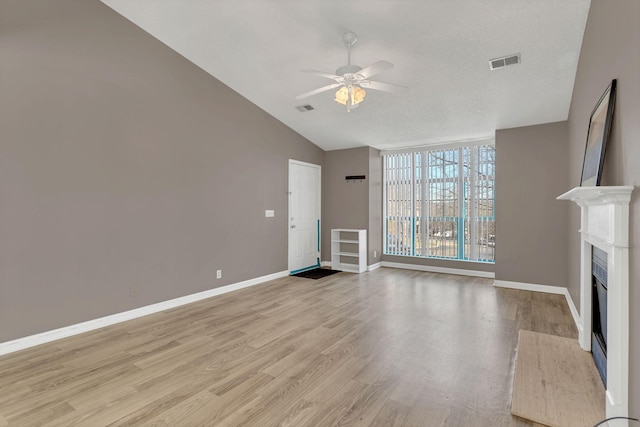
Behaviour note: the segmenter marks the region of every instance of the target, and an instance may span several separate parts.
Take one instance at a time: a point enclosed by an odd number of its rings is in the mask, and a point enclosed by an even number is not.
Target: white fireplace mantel
[[[591,290],[592,282],[591,275],[592,245],[606,252],[608,268],[607,279],[608,284],[607,305],[607,368],[606,417],[628,417],[629,363],[629,203],[634,186],[598,186],[596,187],[577,187],[556,198],[574,202],[581,207],[581,254],[580,295],[579,342],[582,349],[591,351],[592,322],[591,315],[592,294]]]

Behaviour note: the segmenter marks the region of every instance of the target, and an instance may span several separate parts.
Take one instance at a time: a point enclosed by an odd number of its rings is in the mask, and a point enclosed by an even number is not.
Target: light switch
[[[275,215],[275,211],[273,210],[265,210],[265,217],[274,217]]]

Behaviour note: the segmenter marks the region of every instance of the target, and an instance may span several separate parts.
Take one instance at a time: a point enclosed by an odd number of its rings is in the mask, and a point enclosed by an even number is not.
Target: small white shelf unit
[[[367,271],[367,259],[366,252],[367,244],[366,229],[331,229],[331,269],[348,272],[361,273]]]

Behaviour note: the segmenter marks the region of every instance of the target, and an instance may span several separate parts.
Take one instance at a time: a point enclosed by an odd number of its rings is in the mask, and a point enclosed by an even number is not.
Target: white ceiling
[[[590,0],[207,0],[103,0],[106,4],[323,149],[328,150],[364,146],[389,149],[443,142],[492,138],[496,129],[566,120]],[[332,82],[300,71],[308,68],[332,73],[347,62],[342,36],[347,30],[357,33],[359,41],[353,48],[352,62],[363,67],[380,60],[391,61],[396,67],[372,79],[408,86],[408,94],[399,95],[368,90],[365,101],[351,113],[333,100],[334,90],[296,101],[295,96]],[[521,64],[490,72],[488,59],[521,53]],[[294,106],[309,103],[316,109],[302,114]]]

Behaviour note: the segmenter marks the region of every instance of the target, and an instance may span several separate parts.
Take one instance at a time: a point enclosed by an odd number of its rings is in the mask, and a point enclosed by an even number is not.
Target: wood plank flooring
[[[341,273],[318,280],[289,277],[0,357],[0,426],[114,426],[118,425],[223,426],[523,426],[535,425],[509,414],[515,354],[519,329],[576,338],[577,332],[563,296],[494,288],[491,280],[385,268],[362,274]]]

